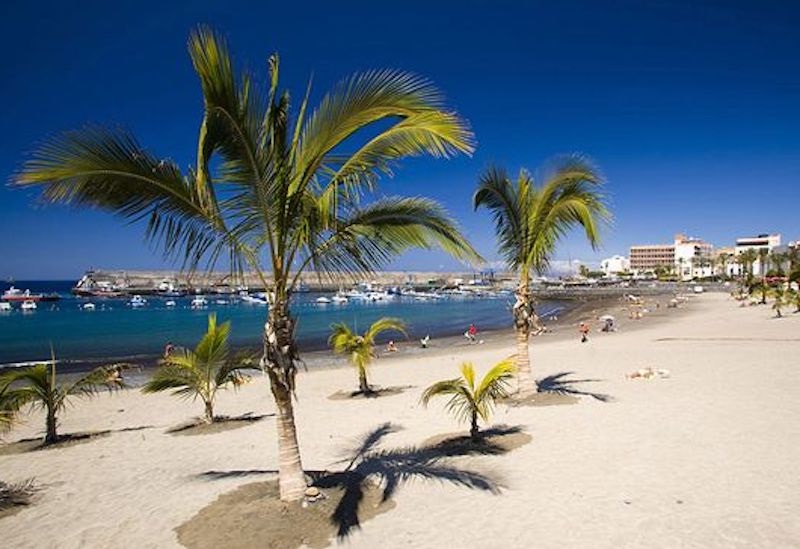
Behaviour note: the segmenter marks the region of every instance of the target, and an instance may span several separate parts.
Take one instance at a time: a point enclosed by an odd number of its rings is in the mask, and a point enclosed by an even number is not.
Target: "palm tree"
[[[742,268],[743,279],[749,284],[754,272],[754,263],[758,257],[758,256],[754,248],[748,248],[741,252],[737,258]]]
[[[759,275],[761,276],[762,280],[766,277],[766,273],[768,269],[769,251],[767,248],[760,248],[756,251],[759,265]]]
[[[344,323],[336,323],[331,326],[333,332],[329,338],[329,343],[332,347],[334,352],[340,354],[348,353],[350,361],[357,370],[359,378],[359,393],[366,395],[371,394],[372,390],[368,383],[367,374],[367,369],[374,356],[373,351],[376,337],[385,331],[396,331],[406,334],[406,327],[402,320],[395,318],[383,317],[372,324],[363,335],[359,335]]]
[[[776,250],[772,250],[769,255],[769,261],[777,275],[782,276],[784,273],[783,265],[787,260],[787,254],[780,252]]]
[[[119,366],[105,366],[97,368],[71,382],[61,384],[57,382],[56,362],[54,357],[50,364],[39,364],[26,368],[9,372],[0,376],[0,414],[3,418],[3,425],[8,429],[19,411],[26,406],[44,409],[46,422],[44,444],[52,444],[59,440],[57,432],[58,414],[64,411],[72,398],[89,398],[96,395],[101,389],[115,390],[124,386],[119,370]]]
[[[289,309],[290,298],[302,273],[313,268],[319,276],[364,275],[378,268],[411,247],[441,248],[457,258],[476,261],[480,258],[442,207],[429,199],[390,197],[370,200],[380,176],[390,174],[401,158],[425,155],[444,157],[473,152],[473,136],[464,120],[444,106],[439,91],[426,80],[411,74],[389,70],[371,71],[348,78],[323,97],[316,109],[309,107],[310,86],[296,113],[291,113],[289,92],[279,92],[279,58],[269,58],[270,80],[264,92],[247,72],[237,78],[224,39],[202,27],[190,36],[189,53],[203,90],[204,114],[199,133],[196,165],[184,173],[173,160],[157,158],[140,146],[134,137],[125,131],[88,128],[53,138],[35,152],[14,180],[18,186],[41,185],[43,200],[104,209],[131,220],[147,220],[145,238],[161,247],[168,258],[178,259],[189,273],[202,266],[210,270],[222,256],[228,259],[233,273],[239,275],[248,267],[270,291],[260,364],[269,379],[278,414],[279,478],[281,500],[302,499],[306,486],[297,439],[292,398],[299,357],[295,339],[296,322]]]
[[[555,160],[547,171],[543,183],[538,187],[529,172],[521,170],[515,183],[511,181],[504,170],[490,167],[481,177],[474,198],[474,208],[486,207],[492,214],[500,251],[509,267],[520,276],[513,313],[517,347],[517,365],[520,397],[527,397],[536,392],[536,383],[531,374],[528,344],[529,334],[538,323],[530,288],[531,275],[544,273],[548,268],[559,239],[575,226],[582,226],[587,239],[594,248],[599,244],[599,224],[610,217],[600,190],[602,179],[596,169],[583,157],[571,156]]]
[[[489,370],[480,382],[476,383],[474,367],[472,363],[464,362],[461,366],[461,377],[442,381],[433,384],[424,391],[421,401],[425,407],[434,396],[449,396],[450,398],[446,406],[447,410],[455,415],[459,421],[470,420],[470,436],[473,441],[479,441],[478,417],[487,423],[490,419],[495,401],[509,396],[508,391],[511,379],[515,373],[515,367],[511,359],[506,359],[498,363]]]
[[[183,397],[200,398],[204,404],[204,422],[209,423],[215,422],[214,409],[214,401],[218,390],[233,384],[235,389],[248,379],[240,370],[254,367],[251,361],[233,359],[230,354],[228,342],[230,330],[230,321],[218,326],[215,313],[208,316],[208,326],[206,332],[194,350],[180,349],[174,351],[162,361],[160,366],[149,381],[142,388],[143,393],[152,393],[175,389],[172,394]]]
[[[718,272],[720,273],[720,277],[724,279],[728,277],[727,269],[728,263],[730,259],[730,254],[725,252],[721,252],[717,257],[717,262]]]
[[[782,318],[782,308],[788,304],[788,297],[787,293],[782,285],[778,285],[770,289],[770,293],[774,300],[772,308],[775,312],[777,318]]]

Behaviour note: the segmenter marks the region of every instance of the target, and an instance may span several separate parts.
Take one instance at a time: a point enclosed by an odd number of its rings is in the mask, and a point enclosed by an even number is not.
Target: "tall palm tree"
[[[509,396],[508,391],[511,379],[515,373],[515,368],[512,360],[506,359],[493,366],[478,383],[477,383],[473,363],[465,362],[461,364],[461,377],[442,381],[433,384],[424,391],[421,401],[425,407],[434,396],[450,396],[446,409],[455,415],[458,421],[470,421],[470,436],[473,441],[477,441],[479,437],[478,419],[489,422],[495,401]]]
[[[372,271],[411,247],[440,248],[460,259],[478,260],[478,255],[461,235],[455,223],[438,204],[428,199],[389,197],[370,200],[380,175],[390,175],[400,158],[426,155],[445,157],[474,151],[473,136],[465,122],[454,112],[446,109],[436,88],[422,78],[404,72],[381,70],[354,75],[326,94],[314,110],[309,104],[310,87],[296,112],[292,113],[288,92],[279,92],[279,58],[269,58],[270,80],[263,92],[247,72],[237,78],[224,39],[202,27],[190,36],[189,52],[203,92],[204,111],[199,133],[196,165],[183,173],[173,160],[156,158],[125,131],[89,128],[55,137],[35,152],[16,177],[17,186],[41,186],[44,200],[104,209],[131,220],[146,220],[146,238],[161,246],[167,257],[182,260],[184,269],[212,268],[222,256],[227,257],[234,274],[250,268],[269,289],[269,308],[263,334],[263,352],[260,364],[268,376],[278,412],[279,478],[281,500],[302,499],[306,485],[297,439],[292,398],[299,357],[295,339],[295,320],[289,309],[290,298],[302,272],[313,269],[321,276],[340,274],[361,275]]]
[[[366,395],[372,393],[367,377],[367,369],[374,356],[374,349],[375,339],[382,333],[388,331],[396,331],[406,334],[406,326],[402,320],[395,318],[383,317],[376,321],[361,335],[350,329],[346,323],[336,323],[332,325],[332,333],[328,340],[335,353],[342,354],[347,353],[351,362],[357,369],[359,380],[359,393]]]
[[[720,278],[728,278],[727,268],[730,260],[730,254],[724,252],[720,252],[717,257],[717,267],[719,274]]]
[[[738,259],[742,268],[743,280],[747,280],[748,285],[754,273],[754,263],[758,257],[755,249],[751,248],[748,248],[739,254]]]
[[[18,370],[14,370],[0,376],[0,415],[6,428],[10,427],[18,412],[25,406],[44,409],[45,413],[45,444],[52,444],[59,440],[57,430],[59,413],[64,411],[72,398],[90,398],[103,389],[111,391],[124,386],[117,366],[105,366],[97,368],[71,382],[59,384],[57,378],[56,362],[54,357],[50,364],[39,364]]]
[[[756,253],[759,265],[759,274],[763,280],[765,277],[768,269],[769,255],[769,250],[766,248],[759,248]]]
[[[150,380],[142,388],[143,393],[152,393],[175,389],[172,394],[183,397],[200,398],[204,404],[204,422],[209,423],[215,422],[214,403],[217,391],[230,385],[238,387],[248,379],[240,370],[253,368],[252,362],[245,360],[236,360],[231,356],[228,342],[230,330],[230,321],[218,326],[215,313],[208,316],[208,324],[206,332],[194,350],[186,349],[177,349],[165,358]]]
[[[492,213],[500,252],[511,270],[518,272],[519,278],[513,314],[517,347],[517,364],[520,398],[536,393],[536,384],[531,374],[528,343],[530,332],[538,322],[530,289],[531,275],[544,273],[548,268],[559,239],[575,226],[581,226],[593,248],[599,244],[599,225],[610,217],[600,190],[602,179],[597,170],[585,159],[579,156],[569,156],[555,160],[546,171],[542,185],[537,185],[529,172],[521,170],[514,183],[503,169],[489,168],[480,178],[474,198],[474,209],[484,207]]]
[[[782,276],[784,273],[783,267],[787,260],[787,254],[774,250],[769,253],[769,261],[771,265],[773,270],[775,270],[777,274]]]

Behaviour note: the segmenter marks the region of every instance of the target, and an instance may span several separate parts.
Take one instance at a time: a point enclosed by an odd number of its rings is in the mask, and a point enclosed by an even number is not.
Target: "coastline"
[[[530,342],[535,345],[578,337],[577,324],[584,320],[599,325],[598,317],[608,313],[616,317],[616,331],[635,329],[644,323],[628,319],[625,303],[617,295],[572,295],[562,309],[542,311],[542,322],[549,330],[539,336],[531,336]],[[376,355],[383,362],[424,355],[430,358],[438,358],[455,350],[466,351],[476,346],[492,349],[509,345],[513,348],[514,334],[509,315],[509,328],[480,330],[480,318],[475,321],[479,327],[478,344],[472,345],[467,342],[462,333],[453,333],[432,338],[427,349],[422,349],[418,342],[425,334],[412,332],[408,339],[396,340],[399,353],[386,353],[384,349],[386,336],[376,346]],[[60,374],[68,377],[89,371],[98,366],[120,363],[128,364],[133,368],[125,376],[133,388],[142,385],[157,365],[160,355],[152,354],[127,356],[115,356],[97,359],[73,360],[57,360]],[[351,368],[346,358],[334,354],[325,343],[314,345],[300,345],[301,357],[307,369]],[[667,289],[642,296],[644,309],[649,309],[648,316],[650,323],[665,316],[666,303],[676,295]],[[41,363],[35,360],[11,364],[0,365],[0,374],[5,370]],[[260,349],[256,346],[232,346],[232,352],[257,354]]]

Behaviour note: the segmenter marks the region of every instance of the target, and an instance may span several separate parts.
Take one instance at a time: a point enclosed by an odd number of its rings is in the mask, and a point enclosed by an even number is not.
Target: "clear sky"
[[[0,173],[9,178],[41,137],[91,122],[121,125],[132,130],[150,151],[188,166],[193,159],[203,104],[185,47],[190,28],[205,22],[226,35],[237,62],[265,75],[267,55],[280,52],[283,83],[299,98],[312,71],[317,97],[339,79],[359,70],[388,67],[414,71],[430,78],[445,92],[449,103],[471,122],[479,143],[475,156],[447,161],[406,160],[394,178],[383,182],[382,192],[432,196],[444,202],[485,257],[496,258],[489,216],[471,212],[470,200],[478,172],[494,162],[516,172],[522,166],[534,169],[551,155],[580,151],[592,157],[606,176],[615,222],[605,233],[603,248],[595,253],[574,234],[559,247],[558,258],[592,260],[627,251],[629,244],[669,241],[679,230],[723,246],[750,232],[781,232],[786,240],[799,238],[800,142],[800,2],[623,0],[614,1],[476,2],[225,1],[137,2],[3,2],[0,8],[0,42],[2,57]],[[159,255],[142,243],[142,229],[102,213],[33,205],[34,193],[1,187],[0,192],[0,278],[72,278],[90,266],[110,268],[156,268],[165,266]],[[457,265],[441,253],[411,252],[393,266],[402,269],[451,269]]]

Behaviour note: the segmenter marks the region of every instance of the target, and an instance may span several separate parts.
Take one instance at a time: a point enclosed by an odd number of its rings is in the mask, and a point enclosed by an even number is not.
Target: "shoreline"
[[[643,296],[642,308],[649,310],[644,320],[632,320],[627,317],[628,306],[617,297],[582,298],[574,300],[564,309],[559,309],[556,320],[551,316],[542,317],[542,322],[547,328],[547,332],[538,336],[531,336],[529,340],[534,349],[542,345],[571,340],[579,341],[577,326],[582,320],[592,324],[592,332],[589,337],[603,338],[669,321],[687,308],[685,304],[678,309],[670,309],[672,314],[667,315],[667,303],[676,295],[670,292]],[[456,352],[467,353],[473,350],[495,350],[503,348],[513,349],[515,334],[513,328],[509,327],[500,329],[479,330],[476,344],[470,344],[462,334],[452,334],[431,339],[428,347],[424,349],[419,345],[420,333],[406,339],[395,340],[398,352],[388,353],[385,349],[385,337],[376,346],[376,364],[392,364],[408,359],[423,358],[437,360]],[[69,378],[99,366],[120,363],[130,364],[133,368],[124,374],[126,381],[133,390],[144,384],[156,367],[160,356],[146,355],[133,357],[76,361],[58,361],[60,375]],[[301,350],[299,372],[348,369],[352,368],[346,357],[335,355],[328,346],[317,346],[311,349]],[[612,314],[616,320],[614,333],[600,333],[598,317],[605,314]],[[232,347],[232,351],[258,353],[258,347]],[[0,373],[11,368],[0,366]]]

